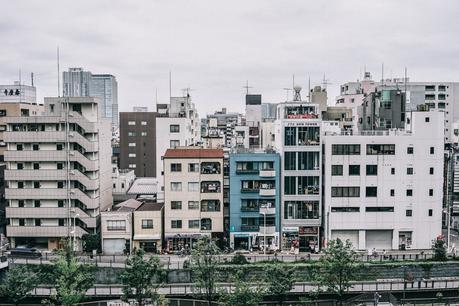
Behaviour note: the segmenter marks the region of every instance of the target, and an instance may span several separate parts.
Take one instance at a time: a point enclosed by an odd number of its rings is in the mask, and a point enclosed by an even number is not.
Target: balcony
[[[257,169],[237,169],[236,172],[238,174],[255,174],[259,173],[259,170]]]
[[[273,188],[273,187],[270,189],[260,189],[259,191],[259,195],[262,196],[275,196],[276,194],[276,189]]]
[[[241,225],[241,231],[257,231],[259,230],[259,226],[257,225]]]
[[[276,230],[276,227],[274,226],[260,226],[259,229],[259,234],[262,235],[271,235],[275,234]]]
[[[7,233],[8,237],[67,237],[68,230],[68,226],[13,226],[9,225],[7,228]],[[80,238],[88,232],[79,227],[76,227],[76,236]],[[73,226],[69,228],[73,231]]]
[[[276,176],[276,174],[275,170],[271,169],[268,169],[264,170],[260,170],[259,172],[259,176],[263,178],[272,178]]]
[[[260,214],[265,215],[263,214],[270,215],[276,214],[276,211],[275,207],[260,207],[259,212]]]
[[[7,218],[67,218],[68,214],[68,209],[65,207],[6,207],[6,214]],[[75,208],[72,207],[71,217],[73,218],[75,213],[79,215],[78,219],[82,220],[88,228],[96,228],[96,218],[90,216],[84,211],[77,207]],[[75,210],[75,212],[72,211]]]

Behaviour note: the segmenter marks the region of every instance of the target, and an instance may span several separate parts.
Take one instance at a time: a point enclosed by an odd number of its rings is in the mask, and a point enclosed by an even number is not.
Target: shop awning
[[[159,240],[161,239],[161,235],[159,234],[156,234],[152,235],[134,235],[133,239],[136,240]]]

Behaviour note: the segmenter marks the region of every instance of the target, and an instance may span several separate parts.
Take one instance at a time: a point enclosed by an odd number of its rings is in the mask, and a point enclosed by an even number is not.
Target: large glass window
[[[331,190],[331,196],[334,197],[360,197],[360,187],[332,187]]]
[[[318,170],[319,168],[319,152],[298,152],[298,170]]]
[[[367,144],[367,155],[395,155],[395,144]]]
[[[296,158],[297,152],[285,152],[284,157],[284,169],[287,170],[296,170]]]
[[[284,213],[285,219],[319,219],[319,201],[286,201],[284,204]]]
[[[359,176],[360,174],[360,165],[349,165],[349,175],[352,176]]]
[[[107,230],[110,231],[122,231],[126,230],[126,221],[124,220],[108,220],[107,223]]]
[[[203,182],[201,182],[201,193],[217,193],[221,191],[221,183],[218,181],[208,181],[210,182],[205,181]]]
[[[201,211],[204,212],[218,212],[221,210],[220,206],[220,201],[218,200],[203,200],[201,203]]]
[[[319,145],[320,140],[319,131],[319,127],[298,127],[298,145]]]
[[[360,155],[360,144],[332,144],[332,155]]]
[[[297,178],[298,188],[298,193],[296,194],[303,195],[319,194],[319,177],[317,176],[301,176]]]
[[[377,197],[377,187],[366,187],[366,197]]]
[[[295,190],[296,184],[296,177],[294,176],[285,176],[284,181],[284,193],[287,195],[294,195],[296,194]]]
[[[374,176],[378,174],[378,169],[377,165],[366,165],[366,175],[369,176]]]
[[[285,139],[285,145],[288,146],[295,146],[296,144],[296,127],[285,127],[285,131],[284,135]]]
[[[342,176],[343,174],[343,165],[332,165],[331,171],[332,176]]]
[[[205,218],[201,219],[201,230],[212,230],[212,220],[209,218]]]
[[[219,162],[205,162],[201,163],[201,173],[204,174],[220,174],[221,172],[221,166]]]

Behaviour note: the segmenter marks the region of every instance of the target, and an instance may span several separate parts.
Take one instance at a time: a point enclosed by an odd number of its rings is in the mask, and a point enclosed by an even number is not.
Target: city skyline
[[[223,107],[233,111],[243,111],[246,79],[253,93],[262,93],[264,102],[279,102],[285,100],[285,87],[291,87],[294,73],[298,84],[307,87],[309,76],[313,85],[320,85],[324,75],[332,83],[329,87],[329,104],[339,93],[339,84],[362,77],[364,67],[373,74],[375,80],[381,79],[381,64],[385,66],[385,77],[402,77],[406,66],[412,81],[453,81],[458,64],[453,58],[459,49],[459,43],[452,39],[459,26],[454,21],[454,14],[459,5],[453,1],[443,1],[441,5],[434,1],[387,1],[378,4],[359,1],[322,1],[311,3],[293,2],[289,5],[256,1],[249,3],[216,4],[209,1],[187,3],[176,1],[161,3],[144,2],[113,4],[107,1],[67,4],[50,1],[45,5],[28,1],[19,3],[6,3],[4,9],[9,12],[20,12],[20,14],[9,14],[3,18],[0,32],[7,43],[2,50],[0,80],[3,84],[14,83],[21,69],[23,82],[30,84],[30,72],[34,72],[38,101],[43,101],[43,96],[57,96],[56,46],[60,47],[60,72],[72,67],[82,67],[94,73],[111,73],[118,79],[120,111],[130,111],[133,105],[154,107],[157,89],[159,103],[167,103],[169,95],[169,72],[172,71],[172,96],[180,96],[183,88],[192,87],[191,94],[201,117]],[[425,22],[430,16],[443,16],[432,23]]]

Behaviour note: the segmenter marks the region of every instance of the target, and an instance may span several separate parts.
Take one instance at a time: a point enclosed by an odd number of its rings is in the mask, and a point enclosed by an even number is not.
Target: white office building
[[[9,221],[7,228],[7,235],[13,247],[21,245],[32,245],[51,250],[60,247],[60,239],[67,236],[76,237],[78,248],[83,234],[96,232],[100,212],[112,205],[111,146],[110,121],[102,118],[98,108],[99,100],[91,97],[66,97],[64,98],[45,98],[45,111],[42,116],[20,117],[5,117],[6,130],[3,137],[8,149],[5,153],[6,170],[5,174],[6,188],[5,192],[8,205],[6,209],[6,217]]]
[[[443,124],[444,112],[424,112],[407,112],[405,129],[380,131],[363,131],[359,134],[349,135],[341,135],[337,133],[325,133],[322,139],[324,149],[323,156],[324,175],[323,183],[324,205],[324,231],[326,241],[337,238],[350,240],[356,248],[361,250],[370,249],[430,249],[434,239],[441,234],[442,222],[444,129]]]

